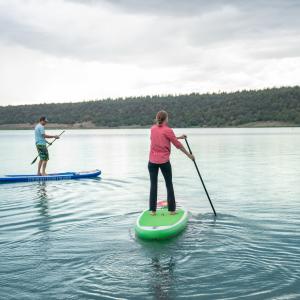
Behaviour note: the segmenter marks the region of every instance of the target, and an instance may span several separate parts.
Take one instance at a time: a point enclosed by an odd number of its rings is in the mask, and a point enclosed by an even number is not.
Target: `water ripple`
[[[158,242],[143,241],[135,237],[134,225],[139,212],[147,206],[149,185],[144,153],[139,156],[136,150],[141,143],[141,136],[131,136],[129,144],[125,137],[121,141],[104,133],[107,137],[117,145],[118,151],[108,153],[101,147],[79,162],[103,165],[109,173],[100,180],[91,180],[0,185],[0,299],[209,299],[281,299],[299,299],[300,273],[300,206],[299,173],[295,167],[298,163],[299,139],[282,135],[286,142],[280,142],[277,135],[259,137],[252,135],[246,139],[241,135],[213,135],[194,134],[193,149],[200,152],[199,163],[219,216],[214,218],[193,166],[176,152],[173,161],[175,190],[179,204],[190,208],[190,218],[187,229],[175,239]],[[164,182],[159,178],[159,199],[166,199]],[[85,142],[92,148],[96,131]],[[85,147],[75,154],[79,156],[85,151]],[[120,155],[120,148],[127,152]],[[290,158],[284,153],[293,153]]]

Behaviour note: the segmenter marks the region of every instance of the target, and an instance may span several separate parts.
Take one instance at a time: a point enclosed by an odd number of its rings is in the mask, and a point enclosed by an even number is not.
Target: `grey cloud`
[[[89,5],[100,6],[105,4],[117,9],[134,14],[154,15],[163,18],[173,17],[179,23],[182,18],[188,18],[198,20],[195,24],[194,31],[202,37],[206,31],[214,41],[223,37],[231,38],[237,35],[244,35],[245,38],[261,34],[263,32],[269,33],[275,30],[286,30],[295,29],[300,27],[300,2],[297,0],[254,0],[250,1],[240,0],[216,0],[212,1],[202,0],[150,0],[152,1],[144,0],[65,0],[67,1]],[[234,10],[238,13],[230,19],[226,18],[226,11]],[[206,18],[211,17],[211,22],[206,22]],[[225,13],[224,19],[222,12]]]
[[[81,3],[88,5],[98,5],[107,4],[124,10],[128,12],[136,13],[174,16],[191,15],[200,14],[220,7],[221,6],[225,5],[226,1],[220,0],[211,1],[195,0],[189,0],[185,1],[177,0],[153,0],[149,1],[137,0],[65,0],[67,1]]]
[[[25,47],[58,56],[71,57],[81,60],[144,64],[180,64],[184,65],[195,64],[202,60],[202,56],[208,49],[221,49],[229,45],[233,47],[243,47],[243,55],[259,58],[271,56],[275,57],[296,56],[299,48],[299,42],[294,40],[300,35],[300,2],[296,0],[282,0],[264,1],[260,0],[246,1],[230,0],[232,1],[218,0],[213,1],[193,0],[186,1],[178,0],[155,0],[149,1],[131,0],[65,0],[65,3],[80,3],[89,6],[93,5],[95,10],[101,11],[102,6],[113,14],[121,11],[129,17],[147,15],[150,23],[142,30],[133,24],[129,29],[124,26],[127,24],[115,24],[115,19],[106,25],[106,29],[101,28],[101,19],[92,27],[97,27],[95,32],[84,30],[80,32],[72,28],[72,24],[67,28],[62,28],[58,31],[52,30],[48,31],[38,24],[28,23],[12,13],[7,14],[4,8],[0,9],[0,42],[21,45]],[[84,14],[79,22],[91,22]],[[110,31],[110,25],[115,28]]]
[[[262,12],[267,17],[269,10],[276,10],[283,15],[294,12],[295,16],[299,12],[300,4],[298,0],[254,0],[250,1],[240,0],[165,0],[91,0],[64,0],[67,1],[81,3],[88,5],[100,5],[105,4],[114,6],[129,12],[136,13],[161,15],[180,16],[184,15],[189,16],[205,14],[211,11],[219,10],[220,8],[225,7],[232,6],[249,13],[255,13]]]
[[[120,47],[112,47],[112,40],[97,39],[97,37],[89,35],[89,32],[85,35],[72,30],[72,23],[69,28],[61,28],[60,31],[44,31],[41,27],[32,25],[12,16],[7,16],[4,11],[0,11],[0,28],[3,28],[0,32],[0,43],[15,45],[19,45],[42,52],[51,54],[57,56],[71,57],[83,60],[100,60],[98,61],[112,60],[117,61],[130,53],[136,53],[138,50],[131,49],[128,54],[126,50],[129,45],[122,44],[124,45],[123,53],[118,53]]]
[[[212,1],[202,0],[189,0],[185,1],[179,0],[154,0],[150,1],[134,0],[66,0],[69,1],[82,2],[88,4],[99,5],[106,3],[123,10],[132,13],[150,14],[165,17],[174,17],[175,22],[181,23],[182,18],[189,18],[194,24],[191,33],[194,33],[194,37],[197,42],[197,35],[201,40],[206,42],[231,39],[237,37],[246,39],[259,37],[263,34],[271,34],[276,31],[282,32],[292,30],[300,30],[300,2],[297,0],[254,0],[250,1],[240,0],[216,0]],[[235,12],[237,14],[230,14],[230,11]]]

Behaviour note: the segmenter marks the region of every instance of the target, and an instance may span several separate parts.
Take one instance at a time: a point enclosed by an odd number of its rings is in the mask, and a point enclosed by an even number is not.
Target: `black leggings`
[[[149,202],[150,210],[152,211],[156,211],[157,203],[157,194],[158,174],[160,168],[164,177],[166,185],[167,191],[168,210],[171,211],[175,211],[176,209],[175,197],[174,192],[172,180],[172,170],[170,162],[168,160],[168,162],[161,164],[157,164],[149,162],[148,165],[148,169],[149,171],[151,184],[150,189],[150,195]]]

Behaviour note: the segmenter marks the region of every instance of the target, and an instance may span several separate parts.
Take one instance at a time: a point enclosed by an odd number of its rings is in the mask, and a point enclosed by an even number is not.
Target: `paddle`
[[[31,165],[35,163],[39,156],[38,154],[33,161],[32,160]],[[55,138],[50,144],[49,142],[47,148],[51,146],[57,139]],[[60,137],[65,131],[66,130],[62,131],[59,135]]]
[[[200,179],[206,194],[211,206],[215,216],[217,216],[216,212],[213,205],[207,190],[201,175],[196,162],[197,161],[193,160],[195,166]],[[187,138],[185,138],[185,141],[190,153],[191,155],[192,153],[191,149],[187,140]]]

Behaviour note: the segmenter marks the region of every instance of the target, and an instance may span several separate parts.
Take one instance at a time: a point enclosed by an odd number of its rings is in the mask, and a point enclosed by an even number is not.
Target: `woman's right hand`
[[[186,139],[187,137],[187,135],[183,134],[182,135],[177,137],[177,139]]]
[[[194,155],[189,153],[188,156],[192,161],[195,161],[195,159]]]

